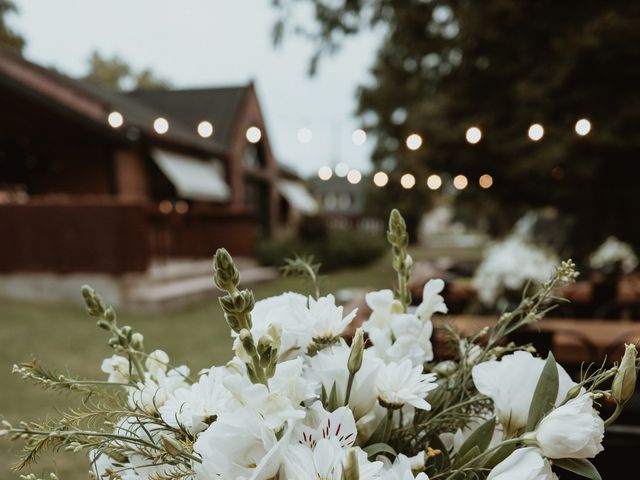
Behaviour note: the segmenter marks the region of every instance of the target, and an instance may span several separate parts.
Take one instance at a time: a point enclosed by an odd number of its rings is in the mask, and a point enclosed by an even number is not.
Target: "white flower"
[[[380,480],[429,480],[426,474],[422,472],[414,477],[412,470],[415,470],[413,464],[414,457],[410,458],[402,454],[399,454],[391,465],[389,461],[386,457],[381,457],[385,465],[385,467],[380,476]],[[423,460],[421,468],[424,468],[424,462]],[[423,453],[421,457],[425,457]]]
[[[149,414],[156,414],[168,399],[172,398],[177,389],[189,387],[186,379],[190,371],[185,365],[171,370],[167,373],[159,369],[154,378],[148,373],[145,374],[146,378],[144,383],[138,382],[129,391],[129,404],[134,408],[138,408]]]
[[[268,386],[261,384],[252,384],[248,377],[243,375],[231,375],[223,379],[224,385],[241,405],[247,406],[262,416],[267,427],[274,429],[280,428],[286,421],[304,418],[305,414],[300,404],[305,400],[316,398],[316,386],[315,382],[308,380],[302,376],[302,360],[298,358],[277,365],[274,377],[269,380]]]
[[[350,348],[342,341],[337,345],[324,349],[309,359],[309,367],[305,373],[308,378],[321,384],[328,396],[335,383],[338,399],[344,402],[349,375],[347,364]],[[361,368],[355,375],[348,404],[357,420],[366,415],[376,406],[376,390],[375,381],[382,363],[369,348],[363,352],[363,362]]]
[[[279,352],[281,358],[292,358],[305,350],[312,338],[308,328],[305,313],[307,309],[307,297],[293,292],[288,292],[277,296],[271,297],[258,301],[251,312],[252,322],[251,332],[257,344],[260,337],[268,334],[270,325],[276,326],[281,334],[281,346]]]
[[[265,480],[273,478],[277,473],[282,463],[282,456],[285,450],[289,446],[292,429],[290,425],[286,427],[279,441],[272,429],[268,428],[260,415],[250,408],[243,408],[234,412],[221,415],[208,429],[201,433],[194,445],[194,450],[202,459],[202,463],[194,465],[197,480],[218,480],[223,479],[246,480]]]
[[[441,280],[432,280],[425,285],[423,302],[418,308],[416,314],[403,313],[402,305],[395,299],[392,290],[385,290],[367,293],[366,300],[372,311],[370,318],[362,324],[364,331],[368,333],[373,345],[373,349],[380,358],[387,362],[393,361],[398,362],[408,358],[414,366],[421,365],[425,362],[433,359],[433,350],[430,340],[433,328],[430,318],[435,311],[446,312],[446,308],[439,293],[445,285]]]
[[[153,378],[156,378],[159,372],[166,373],[169,361],[169,357],[165,351],[159,350],[154,350],[147,358],[145,364],[147,370]]]
[[[308,408],[304,421],[299,423],[295,426],[292,439],[294,443],[305,445],[314,449],[319,440],[335,438],[343,449],[353,446],[357,436],[356,426],[354,416],[351,410],[346,407],[340,407],[333,412],[329,412],[324,409],[321,402],[317,401],[312,406]]]
[[[333,295],[328,295],[317,299],[309,296],[309,302],[307,318],[309,323],[309,328],[312,338],[320,338],[331,339],[340,336],[346,328],[356,316],[358,310],[354,310],[343,318],[343,307],[335,305],[335,299]]]
[[[191,434],[196,434],[205,429],[219,413],[229,408],[233,402],[233,397],[223,384],[223,379],[228,373],[224,367],[216,367],[201,375],[198,381],[192,385],[177,389],[159,410],[162,418],[166,423],[174,427],[181,425]]]
[[[613,236],[609,236],[603,244],[601,244],[595,252],[591,254],[589,261],[591,268],[599,270],[615,266],[616,263],[619,263],[624,273],[631,273],[638,265],[638,258],[633,249],[629,244],[619,240]]]
[[[473,285],[481,302],[489,306],[494,305],[506,290],[520,291],[528,281],[539,285],[550,278],[559,262],[555,254],[530,243],[515,234],[506,239],[491,246],[487,251],[473,278]]]
[[[336,437],[320,439],[313,448],[306,445],[292,445],[286,452],[284,456],[284,462],[285,478],[293,480],[342,480],[342,474],[348,450],[342,447]],[[367,480],[379,478],[377,474],[382,466],[382,462],[369,462],[366,453],[358,448],[356,452],[358,463],[360,480]]]
[[[437,312],[440,313],[447,313],[448,309],[444,301],[444,298],[439,294],[444,290],[445,284],[442,279],[432,279],[426,283],[423,289],[423,295],[421,304],[416,308],[416,315],[423,321],[430,321],[433,314]]]
[[[400,407],[405,404],[409,404],[418,409],[430,410],[431,406],[425,399],[428,393],[437,387],[435,374],[422,374],[423,366],[412,367],[410,360],[406,360],[401,363],[391,363],[382,367],[377,379],[376,385],[378,390],[378,397],[380,401],[390,405]]]
[[[492,469],[486,480],[551,480],[555,477],[551,469],[550,463],[542,456],[540,451],[534,447],[527,447],[516,450],[504,460]]]
[[[114,355],[110,358],[104,359],[101,366],[101,371],[105,373],[109,374],[108,382],[115,383],[129,383],[130,375],[130,367],[129,360],[126,358],[118,355]]]
[[[584,393],[551,411],[540,423],[537,430],[536,439],[543,453],[546,457],[554,459],[565,458],[593,458],[603,450],[602,443],[604,432],[604,422],[594,409],[591,395]]]
[[[545,363],[542,359],[534,357],[528,352],[519,351],[510,355],[506,355],[499,361],[493,360],[481,363],[473,367],[472,374],[475,385],[479,392],[489,397],[493,400],[497,418],[505,427],[510,432],[526,427],[530,408],[536,386]],[[559,389],[556,401],[556,406],[565,399],[567,393],[575,384],[563,368],[558,364]]]

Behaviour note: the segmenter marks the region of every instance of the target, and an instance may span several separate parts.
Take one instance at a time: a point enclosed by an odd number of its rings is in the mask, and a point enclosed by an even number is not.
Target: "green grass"
[[[23,419],[34,420],[55,414],[57,409],[70,405],[65,396],[52,396],[52,392],[43,392],[33,385],[25,384],[10,373],[13,363],[37,358],[47,367],[70,372],[76,376],[103,379],[104,375],[99,369],[102,359],[111,355],[105,332],[99,329],[80,305],[45,305],[2,301],[0,305],[0,414],[12,422]],[[231,357],[229,330],[222,317],[212,286],[212,298],[180,311],[147,315],[119,312],[119,323],[131,325],[145,336],[146,350],[161,348],[169,354],[173,364],[188,364],[194,373],[203,368],[223,363]],[[367,267],[333,272],[323,283],[323,292],[334,292],[341,288],[356,287],[370,289],[389,288],[393,281],[390,259],[386,257]],[[46,455],[33,470],[35,474],[54,470],[62,480],[78,480],[87,478],[88,464],[85,457],[57,454],[54,461]],[[259,299],[291,290],[308,292],[308,287],[299,279],[280,279],[254,287],[255,298]],[[0,440],[0,479],[19,478],[9,470],[20,444]],[[415,259],[428,258],[448,253],[412,249],[412,253]]]

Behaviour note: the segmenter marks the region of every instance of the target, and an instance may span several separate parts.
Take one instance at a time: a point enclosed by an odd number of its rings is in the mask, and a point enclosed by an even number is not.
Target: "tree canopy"
[[[469,178],[469,187],[457,195],[458,205],[483,214],[490,211],[499,212],[497,225],[505,227],[528,208],[553,206],[574,221],[573,237],[587,248],[612,233],[640,245],[640,229],[635,226],[640,210],[638,195],[640,137],[636,134],[640,120],[640,48],[640,4],[617,0],[515,2],[511,0],[405,0],[347,0],[332,2],[324,0],[275,0],[281,16],[275,30],[277,41],[290,30],[301,33],[316,43],[317,53],[312,63],[364,28],[383,27],[386,33],[371,71],[375,82],[360,88],[358,112],[377,139],[373,160],[377,168],[389,170],[396,178],[408,171],[417,176],[417,186],[410,191],[386,188],[376,190],[377,194],[393,197],[384,204],[404,203],[418,216],[432,195],[424,183],[429,174],[437,173],[446,178],[462,173]],[[310,26],[292,24],[292,9],[301,3],[312,4],[316,22]],[[415,132],[422,136],[425,145],[415,152],[404,147],[406,136]],[[465,131],[473,125],[481,129],[483,138],[474,146],[465,140]],[[573,128],[579,118],[587,118],[593,127],[587,136],[578,136]],[[533,122],[544,125],[544,137],[533,143],[526,132]],[[487,173],[493,177],[493,187],[484,191],[478,184],[479,175]]]
[[[0,0],[0,45],[7,46],[21,53],[23,48],[24,48],[25,42],[24,38],[10,27],[7,22],[7,17],[13,13],[17,13],[17,8],[12,0]]]
[[[95,84],[118,90],[129,88],[162,89],[170,88],[170,84],[168,81],[158,77],[151,69],[147,68],[137,72],[124,60],[118,56],[106,57],[102,55],[98,52],[94,50],[89,59],[88,71],[84,79]]]

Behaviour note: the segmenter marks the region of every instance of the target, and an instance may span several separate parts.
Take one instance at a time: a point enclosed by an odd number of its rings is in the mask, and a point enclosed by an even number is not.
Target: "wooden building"
[[[277,234],[285,228],[287,219],[281,215],[282,202],[294,201],[283,186],[293,179],[281,179],[253,84],[230,88],[115,92],[74,80],[29,62],[7,50],[0,49],[0,272],[103,272],[115,274],[146,270],[156,258],[209,258],[216,248],[226,246],[234,255],[251,256],[258,237]]]

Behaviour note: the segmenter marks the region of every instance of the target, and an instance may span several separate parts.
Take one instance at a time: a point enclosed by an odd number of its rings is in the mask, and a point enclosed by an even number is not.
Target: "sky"
[[[46,66],[52,66],[74,77],[85,74],[90,53],[95,50],[106,56],[118,55],[139,70],[149,67],[159,76],[167,79],[177,88],[220,86],[255,82],[266,120],[268,132],[277,158],[304,175],[315,174],[319,167],[343,161],[353,168],[369,171],[372,138],[361,145],[352,142],[352,132],[361,125],[354,115],[357,86],[370,81],[369,70],[382,37],[382,32],[365,32],[347,41],[339,54],[324,58],[317,76],[310,78],[307,73],[313,46],[300,37],[289,36],[277,50],[271,42],[271,30],[277,14],[268,0],[15,0],[20,12],[9,23],[27,39],[26,58]],[[297,136],[302,127],[311,130],[312,141],[302,144]],[[308,9],[298,13],[303,20],[311,22]]]

